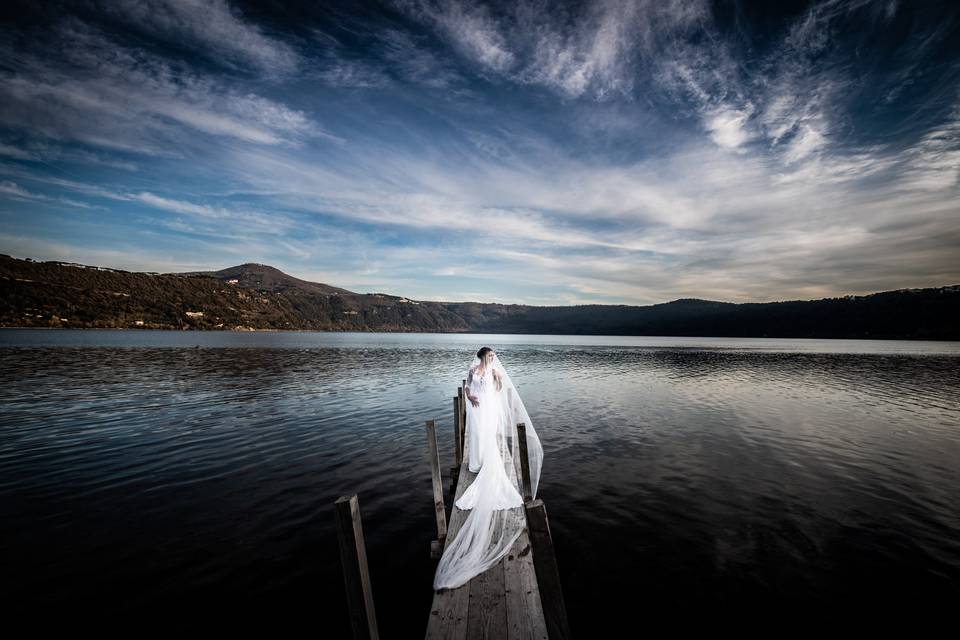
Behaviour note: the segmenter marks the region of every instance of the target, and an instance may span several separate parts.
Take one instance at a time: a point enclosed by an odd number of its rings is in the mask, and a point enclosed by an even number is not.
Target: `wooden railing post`
[[[462,396],[459,394],[453,398],[453,424],[455,449],[454,447],[455,461],[452,470],[458,469],[462,462],[462,443],[460,437],[460,421]]]
[[[532,548],[534,564],[549,640],[563,640],[571,638],[553,543],[545,507],[542,500],[538,498],[525,504],[528,530]]]
[[[532,490],[530,474],[530,467],[528,455],[525,423],[517,423],[517,430],[521,467],[522,494],[525,503],[532,500]]]
[[[447,526],[442,483],[440,472],[439,454],[437,445],[434,420],[426,420],[426,428],[431,468],[433,493],[437,525],[437,540],[431,541],[431,558],[435,559],[441,557],[447,532]]]
[[[335,508],[342,565],[353,637],[356,640],[375,640],[379,638],[362,528],[357,494],[342,496],[335,501]]]
[[[461,415],[460,413],[459,441],[461,444],[461,451],[464,451],[463,441],[464,443],[464,436],[466,421],[466,403],[468,399],[465,396],[466,379],[462,379],[462,383],[458,393],[460,400]]]

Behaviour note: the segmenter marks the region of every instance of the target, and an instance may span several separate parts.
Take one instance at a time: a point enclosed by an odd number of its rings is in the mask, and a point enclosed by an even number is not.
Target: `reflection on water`
[[[754,613],[758,605],[800,613],[822,605],[849,608],[852,598],[872,603],[923,603],[932,611],[960,595],[960,349],[955,343],[524,336],[389,334],[234,334],[230,333],[0,330],[0,557],[4,558],[2,598],[16,611],[75,611],[87,616],[157,616],[175,627],[197,613],[215,624],[312,625],[334,637],[349,635],[332,505],[337,496],[358,492],[380,627],[385,635],[422,635],[432,599],[429,540],[436,536],[423,420],[437,419],[444,471],[452,458],[451,398],[478,346],[494,346],[516,383],[545,447],[540,496],[547,506],[573,632],[587,638],[604,625],[633,624],[639,602],[646,617],[688,610]]]

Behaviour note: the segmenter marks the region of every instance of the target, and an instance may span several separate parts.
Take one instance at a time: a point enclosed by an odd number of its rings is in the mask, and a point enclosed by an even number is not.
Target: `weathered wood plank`
[[[468,640],[501,640],[507,636],[507,607],[505,590],[504,565],[502,561],[472,579],[469,600],[467,635]]]
[[[350,496],[340,496],[335,503],[335,509],[342,566],[348,603],[348,609],[354,640],[377,640],[379,636],[369,574],[358,501],[358,496],[355,494]]]
[[[508,601],[507,639],[512,640],[545,640],[547,636],[542,607],[531,556],[532,549],[526,529],[520,536],[511,551],[504,560],[506,596]]]
[[[444,589],[435,591],[426,633],[426,640],[465,640],[467,631],[469,600],[472,581],[456,589]],[[457,508],[455,503],[478,474],[469,472],[469,465],[461,464],[460,472],[451,506],[448,530],[444,548],[455,538],[468,513]],[[463,456],[468,455],[465,442]]]
[[[570,638],[570,633],[551,534],[545,506],[542,500],[538,498],[525,505],[530,540],[534,550],[533,557],[539,589],[549,636],[553,640],[562,640]]]
[[[469,400],[466,396],[466,379],[462,379],[462,383],[458,391],[458,395],[460,399],[460,409],[461,411],[459,427],[459,438],[461,445],[461,452],[465,449],[464,445],[466,420],[467,404]]]
[[[532,548],[526,528],[503,561],[504,566],[508,616],[506,637],[510,640],[546,640],[548,635],[541,602],[532,555]],[[517,464],[509,465],[511,479],[516,481],[517,473]]]
[[[460,404],[462,400],[460,393],[453,398],[453,418],[454,439],[455,447],[454,452],[455,456],[453,468],[458,467],[462,461],[462,443],[460,437],[460,421],[461,413]]]
[[[518,447],[521,466],[521,476],[522,480],[521,487],[521,491],[525,503],[532,500],[532,485],[530,473],[526,434],[526,425],[522,422],[517,424]]]
[[[437,540],[431,544],[431,557],[439,558],[438,552],[444,547],[447,534],[447,524],[438,450],[434,420],[426,420],[426,428],[431,468],[437,530]]]

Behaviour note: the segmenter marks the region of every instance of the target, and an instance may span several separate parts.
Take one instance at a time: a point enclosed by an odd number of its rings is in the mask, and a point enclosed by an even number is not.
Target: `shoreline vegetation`
[[[253,331],[272,332],[284,331],[535,334],[632,336],[960,340],[960,330],[954,319],[960,316],[960,285],[899,290],[822,299],[753,303],[735,303],[686,298],[648,306],[592,304],[565,306],[535,306],[515,304],[415,300],[384,293],[358,293],[329,285],[301,280],[264,264],[248,263],[218,271],[179,273],[134,272],[58,261],[42,262],[0,254],[0,328]]]

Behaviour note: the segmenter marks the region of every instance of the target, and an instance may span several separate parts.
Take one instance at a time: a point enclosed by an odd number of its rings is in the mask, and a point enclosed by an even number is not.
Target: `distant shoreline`
[[[158,332],[186,333],[190,332],[205,333],[333,333],[337,334],[348,333],[378,334],[473,335],[491,335],[581,337],[628,338],[664,338],[709,339],[777,340],[846,341],[888,341],[911,342],[960,342],[958,339],[937,339],[898,337],[872,338],[852,337],[748,336],[712,335],[672,335],[650,334],[592,334],[580,333],[574,334],[542,333],[428,331],[369,331],[352,329],[336,330],[301,329],[207,329],[191,328],[187,329],[165,328],[109,327],[40,327],[18,326],[0,326],[1,330],[93,331]]]
[[[595,304],[556,306],[417,300],[382,293],[362,294],[324,284],[300,280],[266,265],[249,263],[214,272],[152,275],[94,268],[79,268],[54,262],[34,262],[0,256],[0,328],[43,328],[183,331],[368,333],[375,334],[477,334],[593,336],[639,336],[950,341],[960,341],[960,329],[954,319],[960,316],[960,285],[888,291],[859,296],[756,303],[736,303],[690,298],[646,306]]]

